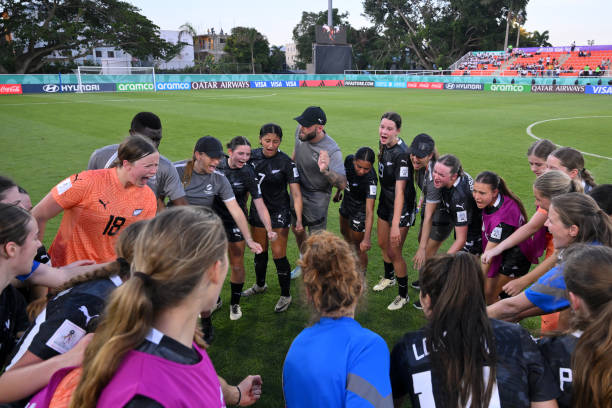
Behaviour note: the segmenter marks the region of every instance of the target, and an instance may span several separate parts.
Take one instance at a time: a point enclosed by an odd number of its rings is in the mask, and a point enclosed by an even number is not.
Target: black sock
[[[384,266],[384,277],[388,279],[393,279],[394,275],[394,267],[392,263],[388,263],[384,261],[383,260]]]
[[[231,297],[230,304],[233,305],[238,304],[240,303],[241,293],[243,289],[244,283],[236,283],[230,282],[231,292]]]
[[[397,277],[399,295],[404,298],[408,297],[407,296],[408,285],[407,280],[408,280],[407,276],[403,277]]]
[[[266,280],[266,274],[268,259],[268,252],[264,252],[255,255],[254,259],[256,279],[256,282],[259,287],[264,287]]]
[[[277,259],[273,259],[276,266],[280,288],[281,288],[281,296],[290,296],[290,289],[291,279],[290,275],[291,269],[290,265],[286,257]]]

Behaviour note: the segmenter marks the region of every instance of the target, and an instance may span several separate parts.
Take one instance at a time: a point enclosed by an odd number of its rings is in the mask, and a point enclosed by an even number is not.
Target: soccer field
[[[164,132],[160,152],[171,160],[189,158],[197,138],[209,134],[226,143],[235,135],[245,135],[257,148],[259,127],[266,122],[277,122],[286,131],[280,149],[291,155],[294,142],[295,118],[309,105],[320,105],[328,115],[327,131],[338,143],[344,155],[354,153],[360,146],[369,146],[378,152],[378,127],[380,116],[389,110],[401,113],[403,120],[401,136],[408,144],[417,133],[427,133],[434,138],[439,153],[454,153],[461,159],[464,169],[474,177],[483,170],[496,171],[522,199],[529,213],[534,211],[531,187],[534,177],[527,164],[526,151],[536,136],[598,156],[585,155],[586,166],[598,183],[612,183],[612,100],[609,96],[386,89],[374,88],[284,88],[280,89],[259,89],[90,94],[40,94],[0,96],[0,174],[8,175],[29,191],[34,205],[57,183],[67,176],[85,168],[90,154],[96,148],[121,141],[126,134],[132,118],[138,111],[151,111],[161,116]],[[229,321],[229,283],[222,292],[224,305],[213,317],[216,334],[210,353],[218,373],[234,384],[248,374],[262,374],[264,395],[256,407],[283,407],[282,384],[282,365],[291,341],[309,322],[309,312],[301,300],[301,291],[294,280],[292,291],[294,302],[286,313],[276,314],[272,311],[280,293],[272,260],[267,271],[269,291],[264,295],[242,300],[243,319]],[[422,313],[409,306],[392,313],[385,308],[398,293],[393,287],[381,293],[368,292],[356,317],[362,325],[380,334],[391,349],[405,331],[416,329],[424,323]],[[382,274],[382,261],[374,232],[367,279],[369,289]],[[410,261],[416,249],[418,225],[409,232],[403,254],[409,264],[409,282],[417,278]],[[338,204],[331,203],[328,229],[338,233]],[[44,242],[49,245],[60,222],[58,217],[48,225]],[[254,282],[252,256],[247,253],[247,288]],[[290,236],[288,257],[293,267],[297,255],[295,240]],[[531,319],[526,325],[535,328],[539,319]],[[408,289],[412,300],[418,298],[418,292]]]

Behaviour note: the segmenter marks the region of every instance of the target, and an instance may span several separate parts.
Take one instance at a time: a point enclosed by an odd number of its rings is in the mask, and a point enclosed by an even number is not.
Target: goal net
[[[156,90],[155,67],[135,67],[89,66],[79,66],[74,70],[78,83],[78,92],[83,92],[83,85],[93,83],[103,83],[107,82],[120,83],[137,83],[152,84],[152,90]]]

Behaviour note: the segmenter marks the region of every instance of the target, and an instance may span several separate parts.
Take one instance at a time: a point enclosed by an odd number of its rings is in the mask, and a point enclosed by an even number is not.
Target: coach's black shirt
[[[578,339],[578,333],[549,337],[545,337],[538,342],[538,346],[540,350],[551,369],[561,393],[557,400],[558,404],[560,408],[571,408],[572,377],[573,378],[571,367],[571,357],[575,349]]]
[[[342,202],[340,211],[344,214],[350,214],[365,213],[366,202],[367,198],[376,199],[377,187],[377,177],[374,168],[371,168],[369,172],[362,176],[357,175],[354,165],[354,155],[348,155],[345,159],[344,163],[347,180],[347,185],[344,191],[344,197]]]
[[[402,210],[402,214],[409,213],[415,209],[416,203],[416,193],[413,180],[413,168],[409,156],[409,148],[400,137],[397,142],[393,147],[389,148],[385,146],[381,147],[382,153],[379,159],[379,178],[381,190],[379,201],[379,205],[384,207],[392,212],[394,207],[395,195],[396,180],[405,180],[406,184],[404,196],[404,205]]]
[[[270,214],[289,211],[290,207],[290,199],[287,190],[287,185],[293,183],[299,184],[300,180],[297,168],[294,162],[286,154],[279,150],[275,155],[269,158],[264,156],[262,148],[253,149],[249,163],[255,171],[256,175],[264,202]],[[254,205],[252,202],[250,211],[252,216],[258,215]]]
[[[241,168],[230,168],[227,157],[223,157],[216,169],[224,174],[228,180],[231,186],[238,204],[246,216],[247,214],[247,203],[249,192],[253,198],[260,198],[261,194],[258,186],[256,177],[252,168],[246,164]],[[215,196],[213,204],[213,209],[220,217],[225,222],[235,222],[224,201],[220,197]]]
[[[542,355],[526,330],[515,324],[489,319],[494,332],[497,363],[496,368],[496,386],[492,394],[491,405],[496,406],[492,403],[497,400],[502,408],[530,407],[530,402],[548,401],[556,398],[559,393],[552,374]],[[409,393],[413,408],[425,408],[444,407],[441,397],[440,382],[432,371],[429,352],[426,347],[424,329],[408,333],[394,347],[391,354],[391,367],[390,372],[393,398],[400,398]]]

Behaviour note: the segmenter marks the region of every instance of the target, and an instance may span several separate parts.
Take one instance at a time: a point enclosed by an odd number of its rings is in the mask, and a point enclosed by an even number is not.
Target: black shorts
[[[232,219],[232,221],[228,221],[224,220],[223,223],[226,234],[229,243],[230,242],[237,242],[244,241],[244,238],[237,225]]]
[[[377,211],[377,216],[381,219],[387,222],[391,225],[393,217],[393,208],[389,208],[383,204],[379,204]],[[401,215],[400,220],[399,227],[408,227],[413,226],[416,218],[414,210],[411,212],[406,212]]]
[[[362,233],[365,232],[365,226],[366,214],[362,212],[357,212],[349,214],[341,207],[339,210],[341,216],[348,220],[351,230]]]
[[[288,209],[277,212],[270,212],[271,224],[273,229],[282,228],[289,228],[291,221],[291,213],[289,209]],[[266,228],[256,212],[252,211],[249,217],[249,222],[253,227]]]
[[[522,252],[519,247],[514,247],[507,251],[502,254],[502,263],[500,266],[499,273],[512,278],[516,278],[524,276],[529,270],[531,266],[531,262],[526,258]]]

